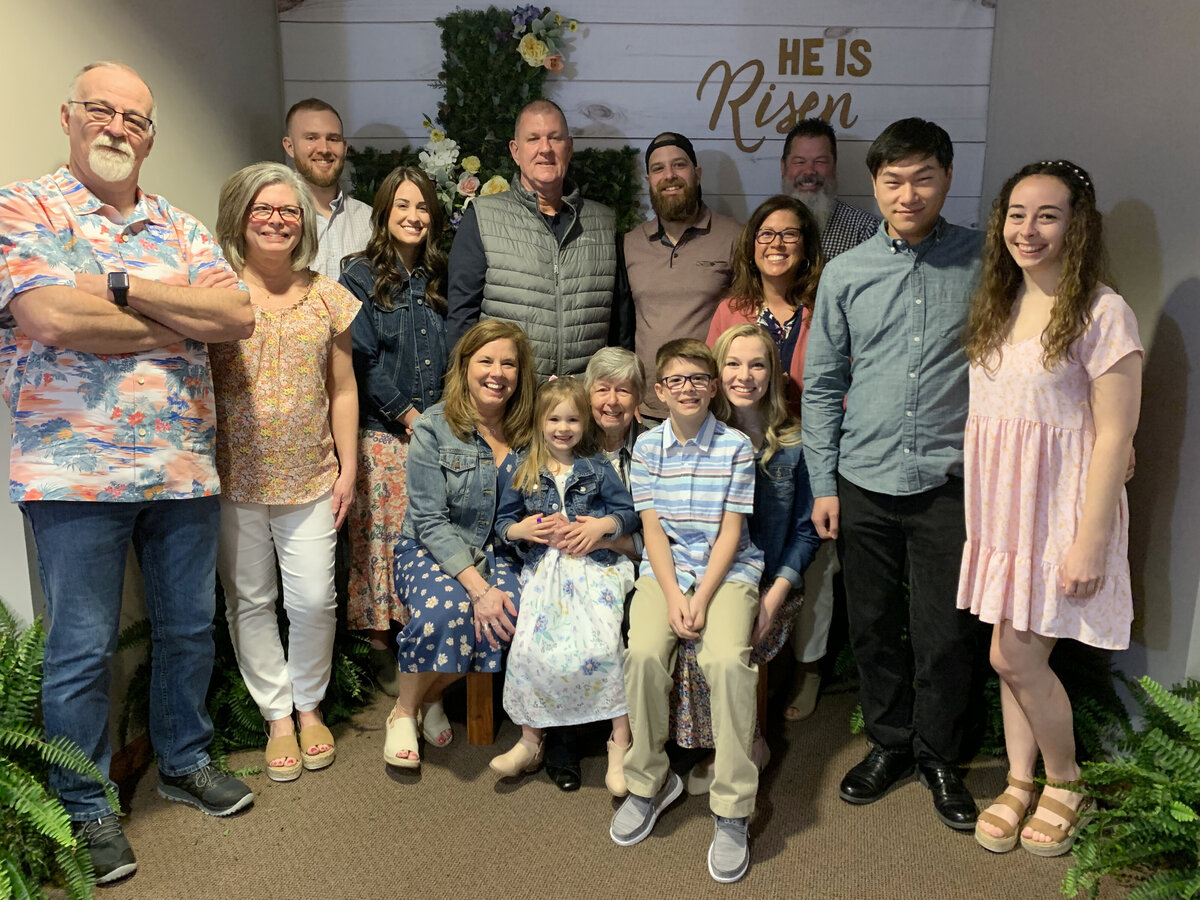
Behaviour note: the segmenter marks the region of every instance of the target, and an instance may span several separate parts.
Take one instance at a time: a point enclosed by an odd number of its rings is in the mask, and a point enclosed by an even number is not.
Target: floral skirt
[[[715,747],[712,729],[709,689],[697,659],[694,642],[690,640],[680,641],[670,699],[670,736],[680,746],[690,748],[711,748]],[[770,629],[761,642],[752,648],[749,661],[751,665],[763,666],[777,655],[788,639],[795,619],[805,597],[799,590],[792,590],[777,613]],[[757,723],[756,730],[761,728],[763,723]]]
[[[470,671],[497,672],[502,670],[503,643],[495,650],[484,636],[476,643],[472,605],[466,591],[457,579],[445,573],[418,541],[401,537],[395,552],[395,581],[399,595],[408,608],[411,617],[398,636],[398,665],[401,672],[465,673]],[[488,545],[483,552],[487,567],[486,581],[510,595],[515,606],[520,606],[520,593],[517,581],[507,560]]]
[[[624,600],[634,581],[634,564],[623,557],[610,566],[586,557],[572,557],[552,548],[546,551],[535,567],[523,569],[520,580],[523,605],[509,655],[503,695],[504,708],[514,722],[540,728],[575,725],[612,718],[626,713],[622,659],[621,628]]]
[[[350,550],[350,563],[347,610],[347,626],[352,630],[388,631],[392,622],[407,623],[409,615],[395,588],[393,554],[400,537],[400,528],[408,506],[405,469],[409,445],[409,438],[378,431],[364,429],[359,432],[357,474],[355,500],[349,510],[346,523]]]

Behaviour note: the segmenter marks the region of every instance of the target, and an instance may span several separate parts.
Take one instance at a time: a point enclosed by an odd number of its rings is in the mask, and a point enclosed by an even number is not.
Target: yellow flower
[[[477,174],[481,166],[481,163],[478,157],[473,155],[467,157],[461,161],[462,168],[471,174]]]
[[[532,67],[541,67],[548,52],[546,44],[530,33],[522,37],[517,49],[519,53],[528,65]]]
[[[497,175],[489,179],[480,190],[480,196],[486,196],[501,193],[509,190],[509,186],[508,181],[501,176]]]
[[[554,17],[556,26],[562,26],[564,20],[562,14],[556,12]]]
[[[574,20],[570,20],[567,25],[567,30],[573,33],[577,31],[579,25],[578,21]]]
[[[441,143],[446,139],[446,135],[441,129],[433,128],[430,132],[430,141],[434,143]]]

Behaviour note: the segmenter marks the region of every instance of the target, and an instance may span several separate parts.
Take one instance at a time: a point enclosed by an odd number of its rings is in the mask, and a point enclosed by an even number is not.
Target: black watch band
[[[107,273],[107,285],[109,290],[113,296],[115,305],[122,307],[126,307],[128,303],[129,277],[126,271],[115,271]]]

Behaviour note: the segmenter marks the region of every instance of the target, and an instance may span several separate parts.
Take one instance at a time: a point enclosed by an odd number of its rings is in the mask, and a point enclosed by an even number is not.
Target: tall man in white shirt
[[[287,113],[282,146],[311,191],[320,219],[318,223],[319,250],[310,268],[334,280],[339,277],[342,257],[364,250],[370,235],[370,206],[347,195],[339,185],[345,163],[347,147],[340,115],[331,105],[321,99],[309,98],[295,103]]]

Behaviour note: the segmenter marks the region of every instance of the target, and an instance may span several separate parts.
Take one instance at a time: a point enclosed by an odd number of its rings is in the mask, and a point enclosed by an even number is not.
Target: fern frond
[[[1175,694],[1163,687],[1147,676],[1143,676],[1140,683],[1155,705],[1165,713],[1185,732],[1192,742],[1200,744],[1200,714],[1195,703]]]

